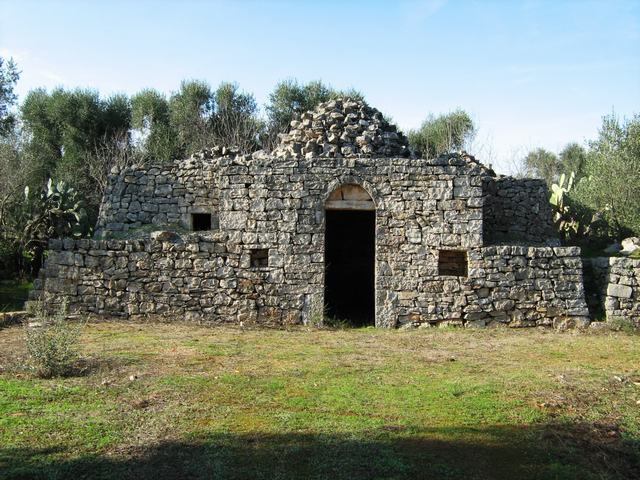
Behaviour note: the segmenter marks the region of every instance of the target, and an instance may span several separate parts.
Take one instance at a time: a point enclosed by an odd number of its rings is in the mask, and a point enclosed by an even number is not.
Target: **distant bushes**
[[[565,242],[584,244],[601,247],[612,240],[620,240],[626,237],[640,235],[640,115],[636,114],[631,119],[619,120],[614,114],[603,117],[598,138],[589,142],[586,150],[575,144],[569,144],[558,157],[541,149],[531,152],[525,159],[528,173],[545,179],[553,192],[550,200],[555,212],[555,219]]]

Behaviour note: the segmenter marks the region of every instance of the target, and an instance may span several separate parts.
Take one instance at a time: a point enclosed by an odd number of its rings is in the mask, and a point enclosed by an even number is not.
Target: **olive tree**
[[[543,148],[538,148],[528,153],[524,159],[524,162],[526,169],[528,175],[544,179],[549,187],[555,181],[557,180],[561,172],[560,162],[556,154]]]
[[[604,117],[599,132],[598,138],[590,143],[584,166],[584,177],[578,183],[575,189],[574,198],[600,214],[607,220],[613,237],[620,238],[632,233],[640,236],[640,115],[635,115],[630,119],[621,121],[613,114]]]
[[[577,181],[583,176],[587,153],[586,149],[578,143],[573,142],[566,145],[560,153],[559,156],[559,170],[567,175],[574,174]]]
[[[419,129],[409,131],[408,138],[411,147],[418,156],[425,158],[431,158],[441,154],[464,149],[474,137],[476,130],[474,123],[468,114],[462,110],[456,110],[456,111],[436,116],[432,115],[428,116]]]
[[[13,90],[19,78],[19,73],[16,64],[12,59],[6,60],[0,57],[0,136],[3,136],[11,132],[15,124],[16,119],[15,115],[11,112],[11,107],[16,104],[17,96]]]
[[[241,152],[246,153],[258,150],[261,136],[265,129],[265,123],[258,117],[258,107],[253,95],[239,91],[238,85],[234,83],[224,82],[214,91],[215,113],[211,120],[211,134],[215,144],[224,146],[237,147]]]

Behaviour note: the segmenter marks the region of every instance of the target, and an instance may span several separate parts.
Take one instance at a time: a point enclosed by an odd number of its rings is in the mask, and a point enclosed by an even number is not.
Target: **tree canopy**
[[[19,78],[19,73],[16,64],[12,59],[6,60],[0,57],[0,136],[6,135],[12,130],[15,123],[15,115],[11,112],[11,108],[15,105],[17,98],[14,88]]]
[[[612,235],[620,239],[632,233],[640,234],[640,115],[635,115],[630,119],[621,121],[614,114],[603,117],[597,140],[590,142],[584,165],[584,176],[578,183],[573,196],[581,203],[604,216],[612,231]]]
[[[586,149],[578,143],[573,142],[566,145],[560,153],[559,156],[559,169],[560,173],[564,173],[567,175],[574,173],[576,179],[580,179],[584,174],[584,170],[586,161],[587,153]]]
[[[527,175],[544,179],[549,186],[559,177],[561,168],[560,161],[555,153],[549,151],[542,148],[538,148],[528,153],[524,160]]]
[[[131,112],[129,102],[125,96],[117,95],[105,99],[101,99],[97,91],[78,89],[69,91],[59,88],[50,93],[41,88],[28,93],[21,107],[21,118],[27,138],[26,148],[33,163],[31,166],[34,173],[31,186],[44,185],[51,178],[66,181],[86,197],[92,197],[95,189],[88,179],[86,156],[101,141],[127,131],[130,127]]]
[[[462,150],[473,138],[476,132],[476,128],[470,116],[464,111],[459,109],[453,112],[436,116],[432,115],[428,116],[419,129],[408,132],[408,139],[411,146],[418,156],[425,158],[431,158],[439,155],[445,153]]]

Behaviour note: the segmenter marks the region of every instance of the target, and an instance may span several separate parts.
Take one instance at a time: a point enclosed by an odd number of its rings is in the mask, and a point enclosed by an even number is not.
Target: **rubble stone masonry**
[[[93,240],[53,240],[32,297],[66,297],[74,310],[106,315],[185,318],[207,323],[244,322],[285,324],[322,322],[325,299],[325,205],[331,194],[344,187],[363,190],[375,209],[375,325],[381,327],[444,325],[488,326],[581,325],[588,323],[579,248],[556,248],[544,189],[538,181],[523,182],[498,176],[467,154],[450,154],[430,159],[411,158],[404,137],[388,125],[377,111],[352,100],[328,103],[296,120],[274,154],[239,155],[227,149],[206,150],[193,157],[162,166],[131,167],[111,175]],[[199,215],[205,215],[206,231],[193,231],[200,221]]]

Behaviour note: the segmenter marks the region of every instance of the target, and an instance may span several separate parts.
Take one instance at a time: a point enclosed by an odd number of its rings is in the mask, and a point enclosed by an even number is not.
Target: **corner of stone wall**
[[[627,323],[640,329],[640,260],[621,257],[596,257],[583,259],[585,275],[585,286],[590,312],[595,319],[609,323]]]

